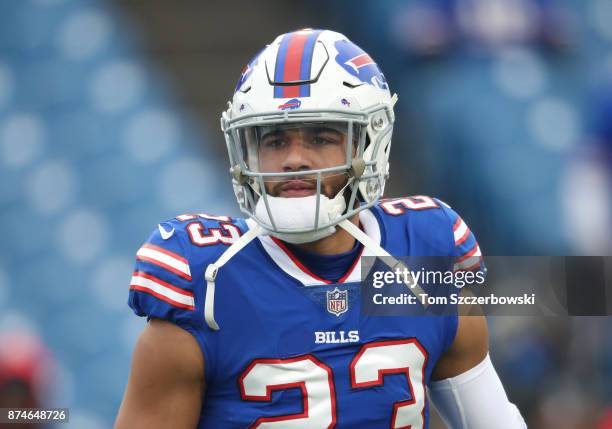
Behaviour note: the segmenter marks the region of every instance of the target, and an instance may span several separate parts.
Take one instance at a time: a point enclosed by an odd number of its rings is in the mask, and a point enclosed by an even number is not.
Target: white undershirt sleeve
[[[502,384],[487,353],[486,358],[475,367],[455,377],[429,383],[429,395],[432,402],[447,425],[451,429],[522,429],[527,428],[526,424],[517,407],[509,401]]]

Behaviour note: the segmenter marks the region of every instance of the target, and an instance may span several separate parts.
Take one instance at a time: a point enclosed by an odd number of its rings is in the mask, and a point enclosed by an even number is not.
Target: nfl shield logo
[[[341,291],[336,287],[334,290],[326,292],[327,296],[327,311],[339,317],[341,314],[345,313],[348,309],[348,290]]]

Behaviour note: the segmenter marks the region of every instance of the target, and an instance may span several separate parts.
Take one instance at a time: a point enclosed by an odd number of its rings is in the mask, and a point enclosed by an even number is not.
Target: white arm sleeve
[[[447,425],[451,429],[489,429],[494,427],[498,429],[522,429],[527,428],[526,424],[517,407],[509,401],[502,384],[487,353],[486,358],[475,367],[455,377],[433,382],[429,386],[429,396],[435,407]]]

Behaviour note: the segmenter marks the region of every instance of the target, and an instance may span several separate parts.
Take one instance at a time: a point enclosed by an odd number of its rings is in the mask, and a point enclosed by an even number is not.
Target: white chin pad
[[[335,231],[335,227],[330,225],[340,218],[347,205],[341,191],[337,196],[331,199],[324,195],[320,195],[320,202],[317,229],[315,227],[317,195],[304,197],[288,198],[267,196],[267,201],[272,218],[268,212],[263,195],[259,200],[256,206],[255,215],[260,224],[274,235],[286,241],[297,243],[312,241],[331,235]]]

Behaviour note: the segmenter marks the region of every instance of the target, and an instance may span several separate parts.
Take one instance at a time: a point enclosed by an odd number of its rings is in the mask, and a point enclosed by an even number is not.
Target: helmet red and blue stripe
[[[311,68],[315,43],[322,30],[301,30],[294,32],[285,34],[282,39],[277,54],[274,78],[274,98],[310,97],[310,92]]]

